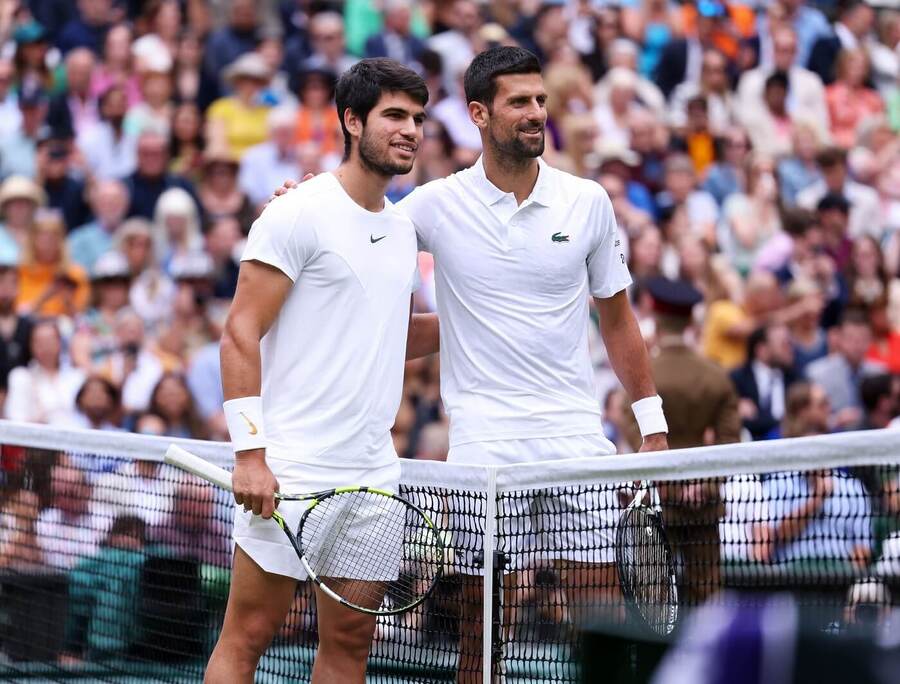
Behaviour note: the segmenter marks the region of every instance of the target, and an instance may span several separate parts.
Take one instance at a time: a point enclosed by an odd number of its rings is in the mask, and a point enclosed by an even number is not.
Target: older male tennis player
[[[238,285],[222,341],[221,356],[226,418],[236,454],[233,487],[236,502],[234,567],[224,625],[206,672],[207,683],[251,682],[260,657],[283,622],[294,598],[297,580],[306,577],[290,544],[271,518],[275,491],[308,492],[350,484],[365,485],[396,491],[399,467],[390,432],[400,402],[404,359],[437,349],[437,327],[435,317],[411,323],[411,294],[416,282],[416,239],[413,224],[383,197],[391,176],[410,171],[422,133],[428,89],[417,74],[390,59],[362,60],[339,79],[336,98],[346,144],[346,158],[335,173],[321,174],[301,189],[270,204],[252,228],[242,260]],[[318,684],[364,682],[366,662],[376,618],[347,609],[319,592],[317,603],[320,644],[311,677]],[[283,501],[280,512],[294,528],[301,512],[299,507]]]

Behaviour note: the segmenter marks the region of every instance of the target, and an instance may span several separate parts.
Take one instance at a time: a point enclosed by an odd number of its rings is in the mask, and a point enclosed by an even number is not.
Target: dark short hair
[[[885,373],[864,377],[860,384],[860,395],[863,406],[867,413],[876,409],[879,402],[883,397],[888,397],[891,395],[893,382],[892,375]]]
[[[867,313],[864,309],[857,307],[849,307],[842,312],[839,321],[839,326],[852,325],[871,328],[871,324]]]
[[[817,211],[839,210],[845,215],[849,213],[850,209],[850,203],[842,193],[830,192],[824,195],[817,204]]]
[[[755,358],[758,347],[765,343],[767,339],[768,330],[767,326],[760,326],[752,331],[752,332],[747,339],[747,361],[749,365]]]
[[[816,156],[816,162],[822,169],[832,168],[839,165],[846,166],[847,162],[847,153],[843,149],[836,147],[829,147],[820,151]]]
[[[424,80],[414,71],[394,60],[386,58],[369,58],[361,60],[345,72],[338,80],[335,91],[335,98],[337,110],[344,137],[345,147],[345,158],[349,155],[351,147],[351,138],[344,121],[344,113],[348,109],[365,121],[384,93],[404,93],[423,106],[428,103],[428,91]]]
[[[786,91],[789,91],[789,76],[783,71],[776,71],[766,78],[764,85],[764,90],[768,90],[772,87],[779,87]]]
[[[507,46],[496,46],[477,54],[466,70],[464,77],[464,89],[467,102],[477,101],[490,108],[497,91],[496,79],[504,75],[541,73],[540,63],[535,55],[524,48]]]

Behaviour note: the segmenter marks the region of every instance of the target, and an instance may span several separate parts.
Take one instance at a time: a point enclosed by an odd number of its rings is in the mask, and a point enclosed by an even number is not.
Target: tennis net
[[[706,600],[753,600],[771,591],[792,592],[800,606],[816,607],[823,629],[840,629],[885,607],[900,590],[900,440],[895,433],[876,431],[651,454],[573,459],[517,466],[469,467],[425,461],[404,461],[401,494],[427,511],[448,536],[453,555],[444,577],[424,604],[408,614],[380,618],[368,668],[371,682],[441,682],[490,680],[490,672],[506,681],[580,682],[580,626],[597,619],[624,621],[634,614],[620,592],[615,563],[616,526],[639,481],[651,483],[645,502],[660,515],[673,554],[679,613]],[[143,436],[53,429],[0,421],[0,484],[0,676],[1,680],[198,681],[222,621],[230,577],[232,503],[229,495],[161,462],[170,440]],[[317,645],[314,591],[300,582],[289,616],[261,663],[257,682],[307,681]],[[179,445],[226,468],[232,463],[229,445],[178,440]]]

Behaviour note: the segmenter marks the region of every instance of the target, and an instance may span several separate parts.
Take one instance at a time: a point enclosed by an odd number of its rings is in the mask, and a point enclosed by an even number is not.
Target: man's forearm
[[[410,322],[406,351],[406,359],[409,360],[439,352],[439,323],[437,314],[429,313],[427,314],[412,314]]]
[[[240,327],[228,325],[223,334],[220,347],[220,359],[224,399],[227,400],[251,396],[259,396],[261,391],[261,361],[258,337],[245,330],[235,329]]]
[[[613,370],[632,401],[655,395],[656,389],[652,376],[647,349],[625,293],[621,292],[610,299],[622,298],[618,301],[597,300],[600,313],[600,330]]]

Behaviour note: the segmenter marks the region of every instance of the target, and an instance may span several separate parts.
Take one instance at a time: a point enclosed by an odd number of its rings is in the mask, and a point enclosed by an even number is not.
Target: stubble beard
[[[390,159],[387,152],[379,150],[373,136],[367,135],[365,128],[360,139],[358,150],[360,161],[365,168],[374,173],[388,178],[397,175],[405,175],[412,170],[413,162],[395,162]]]
[[[515,135],[508,139],[502,140],[495,135],[492,129],[489,129],[489,142],[496,158],[505,165],[513,167],[524,166],[533,159],[541,156],[545,148],[545,134],[543,131],[540,138],[532,143],[525,142]]]

